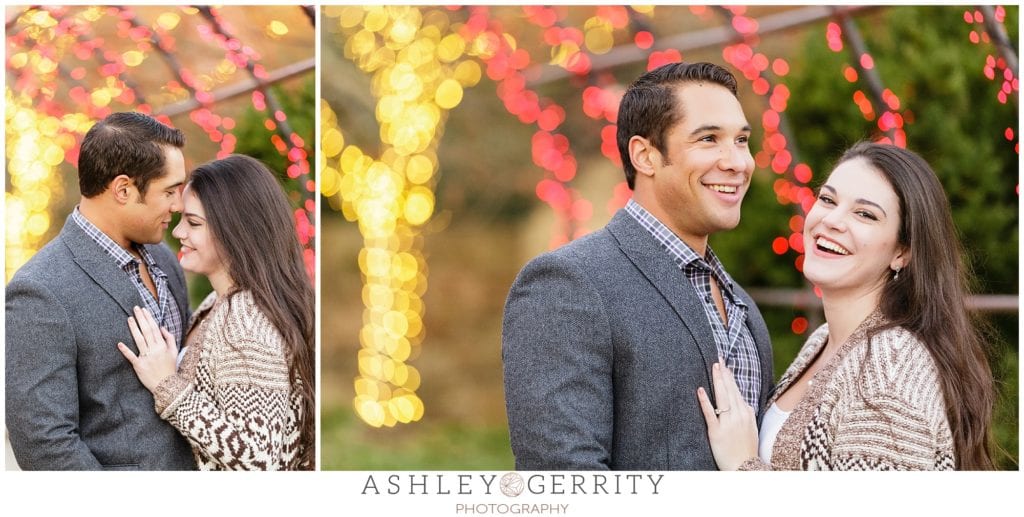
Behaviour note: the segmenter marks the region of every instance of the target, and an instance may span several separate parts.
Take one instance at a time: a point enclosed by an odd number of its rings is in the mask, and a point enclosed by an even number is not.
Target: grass
[[[322,419],[322,470],[509,470],[514,468],[507,429],[503,427],[470,426],[426,421],[396,428],[374,429],[358,419],[350,408],[344,407],[324,411]]]

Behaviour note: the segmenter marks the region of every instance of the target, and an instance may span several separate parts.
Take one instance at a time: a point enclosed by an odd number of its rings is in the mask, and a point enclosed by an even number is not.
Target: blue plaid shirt
[[[708,247],[705,257],[701,257],[666,226],[638,203],[630,198],[624,209],[642,225],[668,252],[702,300],[706,316],[713,331],[719,356],[725,359],[725,364],[733,373],[743,397],[755,410],[759,410],[759,399],[761,383],[761,372],[757,348],[746,322],[748,307],[734,292],[734,283],[713,251]],[[723,322],[712,296],[711,283],[713,277],[721,291],[726,310],[728,325]]]
[[[143,282],[140,271],[140,261],[114,241],[84,217],[76,206],[71,217],[90,238],[112,257],[119,268],[123,270],[136,288],[145,305],[159,325],[167,329],[175,338],[180,349],[180,337],[182,329],[182,320],[180,312],[169,290],[167,275],[160,268],[145,246],[133,244],[147,267],[157,291],[156,299]]]

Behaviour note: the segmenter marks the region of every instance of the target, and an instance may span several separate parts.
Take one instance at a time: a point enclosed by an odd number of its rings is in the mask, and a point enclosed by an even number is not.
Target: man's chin
[[[726,218],[719,221],[717,232],[727,231],[735,229],[740,223],[740,217],[738,213],[735,217]]]
[[[146,236],[138,238],[130,239],[135,243],[143,245],[149,245],[158,244],[164,241],[164,233],[162,232],[155,235]]]

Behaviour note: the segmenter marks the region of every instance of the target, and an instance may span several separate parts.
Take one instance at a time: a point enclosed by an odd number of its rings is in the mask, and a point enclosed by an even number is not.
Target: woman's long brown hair
[[[267,167],[257,160],[247,156],[233,155],[202,165],[194,170],[189,179],[189,186],[203,205],[212,234],[226,263],[237,292],[250,291],[258,306],[284,338],[292,388],[301,394],[300,448],[299,466],[314,469],[315,439],[315,300],[313,288],[304,263],[291,208],[279,183]]]
[[[839,163],[858,158],[866,160],[872,167],[885,176],[899,198],[900,206],[899,242],[910,250],[910,261],[897,277],[887,282],[880,298],[880,309],[890,323],[886,327],[902,327],[912,332],[929,351],[937,366],[946,406],[946,411],[954,442],[957,469],[977,470],[994,468],[990,450],[990,429],[995,395],[992,375],[979,330],[981,323],[973,321],[966,308],[969,274],[963,263],[960,243],[953,221],[947,195],[931,167],[917,154],[895,146],[861,141],[840,157]]]

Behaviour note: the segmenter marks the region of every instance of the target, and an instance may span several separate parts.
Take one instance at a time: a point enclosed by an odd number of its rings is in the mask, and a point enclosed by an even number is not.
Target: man
[[[518,275],[507,299],[502,337],[507,409],[516,468],[525,470],[590,469],[656,470],[716,469],[697,396],[698,386],[711,393],[711,367],[721,357],[732,370],[748,404],[761,411],[772,386],[772,359],[767,328],[752,299],[734,283],[708,245],[708,235],[736,227],[740,218],[740,205],[755,167],[747,144],[751,130],[736,97],[736,80],[727,70],[709,63],[674,63],[646,73],[628,88],[619,107],[617,141],[632,199],[601,230],[534,259]]]
[[[114,113],[91,128],[83,139],[78,166],[81,200],[59,234],[20,269],[6,287],[6,423],[18,465],[24,470],[183,470],[196,468],[187,440],[155,413],[153,398],[116,347],[120,341],[134,347],[127,321],[135,306],[147,308],[180,342],[189,314],[184,276],[173,252],[161,242],[173,213],[181,210],[181,189],[186,177],[183,154],[184,134],[145,115],[137,113]]]

